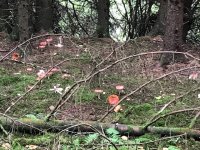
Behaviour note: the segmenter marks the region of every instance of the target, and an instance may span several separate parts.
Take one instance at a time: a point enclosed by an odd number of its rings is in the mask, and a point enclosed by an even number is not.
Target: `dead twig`
[[[165,114],[162,115],[156,118],[146,125],[144,128],[145,129],[149,126],[156,122],[157,121],[162,118],[164,118],[168,116],[180,113],[191,111],[199,111],[200,109],[200,107],[195,107],[197,108],[192,108],[180,110],[175,111]]]
[[[195,124],[195,123],[200,115],[200,110],[191,121],[190,125],[189,126],[190,130]]]

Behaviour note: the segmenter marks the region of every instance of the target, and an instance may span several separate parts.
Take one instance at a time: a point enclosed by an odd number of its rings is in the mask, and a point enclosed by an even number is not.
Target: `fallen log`
[[[143,126],[137,126],[121,124],[104,123],[91,121],[68,120],[53,120],[46,122],[45,120],[39,119],[22,118],[20,119],[1,116],[0,119],[0,124],[5,130],[10,131],[8,130],[23,132],[31,133],[46,132],[58,132],[62,131],[69,132],[94,132],[94,128],[100,131],[105,130],[109,128],[113,128],[119,131],[120,134],[125,135],[127,134],[130,135],[138,136],[143,135],[146,133],[158,134],[165,135],[177,135],[184,134],[188,137],[192,137],[196,139],[196,140],[200,140],[200,130],[187,128],[178,128],[158,127],[150,126],[148,127],[144,130]]]

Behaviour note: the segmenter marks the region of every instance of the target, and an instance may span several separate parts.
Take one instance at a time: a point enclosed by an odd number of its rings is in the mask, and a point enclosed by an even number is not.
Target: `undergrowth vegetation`
[[[105,58],[102,54],[91,51],[87,52],[83,51],[76,55],[71,52],[65,52],[69,59],[75,56],[76,59],[68,61],[59,67],[60,70],[41,80],[37,81],[37,73],[41,68],[35,67],[25,64],[9,61],[3,63],[0,67],[0,109],[2,113],[8,110],[6,113],[11,116],[19,118],[29,118],[33,120],[42,119],[46,119],[48,114],[53,110],[61,97],[63,93],[68,91],[70,87],[81,80],[84,80],[77,89],[61,108],[54,113],[53,119],[58,119],[83,120],[96,121],[100,119],[112,106],[108,104],[107,98],[111,95],[115,94],[122,98],[127,94],[133,91],[145,83],[150,81],[163,75],[163,71],[157,72],[149,72],[148,68],[152,62],[146,61],[146,73],[140,59],[133,59],[116,64],[104,71],[100,72],[94,77],[96,79],[87,80],[88,73],[94,71],[95,66]],[[110,150],[115,149],[115,144],[119,150],[146,150],[150,149],[169,150],[196,149],[200,146],[199,142],[189,138],[184,135],[180,135],[169,137],[164,137],[167,135],[153,134],[149,133],[137,137],[126,133],[122,135],[113,127],[101,132],[89,132],[83,133],[80,131],[73,132],[65,130],[59,133],[52,133],[46,132],[40,135],[33,133],[29,134],[25,133],[17,133],[17,131],[12,131],[7,139],[5,132],[1,132],[0,138],[4,140],[0,144],[3,147],[1,149],[5,149],[6,143],[15,150],[31,149],[31,146],[36,146],[35,149],[60,149],[64,150],[73,149],[106,149]],[[189,80],[187,76],[177,74],[153,81],[135,92],[124,99],[121,104],[121,108],[119,112],[112,111],[102,122],[116,123],[138,126],[143,126],[166,104],[191,90],[199,87],[199,82],[195,80]],[[159,127],[189,127],[191,121],[194,117],[195,113],[185,112],[177,113],[167,116],[164,115],[174,111],[192,108],[200,106],[200,102],[198,96],[198,90],[182,96],[166,109],[160,113],[161,117],[151,125]],[[117,51],[116,56],[109,60],[105,60],[103,67],[107,66],[117,58],[118,59],[131,51],[131,48],[126,51]],[[55,64],[59,62],[62,57],[64,52],[55,52],[58,53],[54,58]],[[50,57],[42,58],[46,63],[42,64],[42,59],[37,65],[48,66],[50,61]],[[117,85],[122,85],[126,88],[121,92],[114,87]],[[199,129],[200,120],[197,120],[192,128]],[[142,47],[141,51],[147,51],[148,44]],[[96,93],[94,89],[100,89],[104,92]],[[16,104],[12,105],[17,99],[21,99]],[[95,54],[98,54],[98,62],[94,62],[97,57]],[[27,69],[32,67],[32,71]],[[93,45],[97,47],[101,45]],[[104,51],[101,53],[109,53]],[[148,58],[143,59],[148,61]],[[134,51],[138,51],[139,48]]]

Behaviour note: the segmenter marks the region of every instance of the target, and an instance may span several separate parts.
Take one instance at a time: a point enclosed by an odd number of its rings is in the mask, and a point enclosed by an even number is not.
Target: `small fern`
[[[106,130],[106,132],[108,135],[110,140],[114,143],[120,143],[121,144],[122,143],[121,139],[119,135],[119,133],[116,129],[112,128],[110,128]]]
[[[85,139],[86,144],[89,144],[94,141],[99,137],[99,134],[97,133],[93,133],[95,134],[89,134]]]
[[[107,134],[111,136],[112,135],[119,135],[119,133],[116,129],[112,128],[108,128],[106,131]]]

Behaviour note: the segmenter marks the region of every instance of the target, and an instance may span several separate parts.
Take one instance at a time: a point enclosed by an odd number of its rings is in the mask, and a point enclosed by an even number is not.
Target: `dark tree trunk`
[[[36,26],[36,31],[38,32],[42,30],[47,31],[51,31],[53,28],[53,0],[36,0],[36,23],[35,28]]]
[[[98,0],[96,4],[97,8],[98,19],[96,33],[97,31],[97,35],[99,38],[106,37],[110,37],[109,30],[109,22],[110,14],[109,16],[110,1],[108,0]]]
[[[1,0],[0,3],[0,31],[5,31],[6,30],[6,26],[9,24],[7,24],[8,20],[7,22],[9,13],[8,8],[8,0]]]
[[[163,50],[166,51],[180,51],[182,50],[182,46],[183,40],[182,42],[183,26],[183,11],[184,5],[183,0],[168,0],[167,11],[166,30],[165,29],[164,39]],[[183,60],[184,57],[181,55],[175,55],[168,53],[166,53],[161,55],[161,59],[160,62],[163,67],[167,65],[176,60],[176,61]]]
[[[29,18],[30,16],[29,11],[30,13],[30,8],[29,10],[30,5],[30,1],[28,0],[19,0],[18,11],[18,17],[19,33],[19,40],[22,41],[27,40],[30,36],[30,32],[29,28],[30,30],[29,26],[30,28],[29,24],[30,18]]]
[[[167,0],[160,0],[160,4],[159,8],[158,17],[152,29],[149,34],[150,36],[163,35],[164,35],[165,31],[166,22],[167,4]]]

